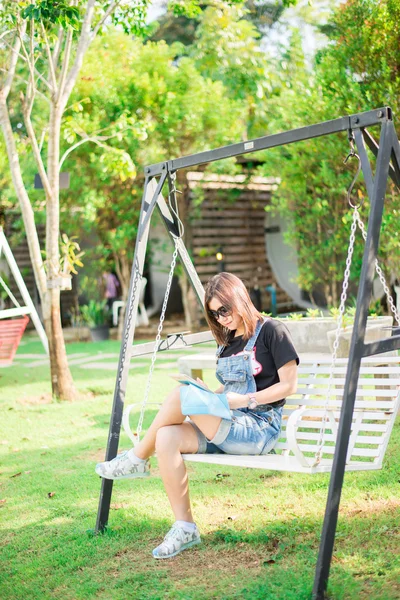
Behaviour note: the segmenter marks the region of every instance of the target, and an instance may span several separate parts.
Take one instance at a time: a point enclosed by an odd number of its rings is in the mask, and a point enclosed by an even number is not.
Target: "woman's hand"
[[[244,395],[233,392],[227,392],[226,397],[227,395],[228,402],[230,409],[235,409],[247,407],[249,399],[247,394]]]
[[[205,382],[198,377],[196,379],[197,383],[198,382],[208,389],[209,389],[208,385],[204,383]]]

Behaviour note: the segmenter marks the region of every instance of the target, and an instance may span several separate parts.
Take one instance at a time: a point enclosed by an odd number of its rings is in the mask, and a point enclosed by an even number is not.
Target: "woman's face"
[[[241,333],[244,331],[243,326],[243,320],[239,314],[233,309],[233,310],[223,306],[223,305],[219,299],[214,296],[209,303],[208,306],[209,311],[213,316],[219,323],[221,325],[233,331],[237,330]]]

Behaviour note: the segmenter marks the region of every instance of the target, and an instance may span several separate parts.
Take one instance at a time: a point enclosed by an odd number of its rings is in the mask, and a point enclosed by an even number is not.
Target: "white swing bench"
[[[326,405],[329,378],[332,369],[330,359],[320,359],[316,362],[302,362],[299,367],[298,391],[287,399],[284,409],[281,434],[272,454],[257,456],[221,454],[183,454],[184,460],[222,465],[304,473],[331,472],[338,426],[343,397],[343,392],[347,367],[347,359],[337,359],[333,371],[330,399],[328,409]],[[380,469],[400,404],[400,356],[388,357],[376,356],[362,359],[346,463],[346,471]],[[324,424],[324,415],[326,424],[323,433],[322,458],[317,465],[314,457]]]

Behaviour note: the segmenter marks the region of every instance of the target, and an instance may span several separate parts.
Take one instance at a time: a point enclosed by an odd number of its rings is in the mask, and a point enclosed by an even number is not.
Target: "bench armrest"
[[[135,447],[138,442],[137,436],[131,430],[129,422],[130,414],[133,408],[142,405],[142,402],[132,404],[128,405],[124,410],[122,420],[122,425],[126,434],[132,442]],[[162,403],[147,403],[146,406],[157,406],[159,409],[162,405]]]
[[[297,439],[297,432],[301,418],[308,414],[314,414],[315,410],[304,405],[301,407],[293,411],[287,422],[286,431],[287,440],[289,451],[293,452],[293,453],[300,464],[305,467],[309,467],[314,466],[314,458],[312,457],[307,458],[299,447],[299,443]],[[331,428],[335,435],[337,435],[337,426],[333,412],[328,410],[326,414],[330,423],[329,428]],[[316,452],[318,447],[316,444],[315,448]],[[322,425],[320,422],[318,426]]]

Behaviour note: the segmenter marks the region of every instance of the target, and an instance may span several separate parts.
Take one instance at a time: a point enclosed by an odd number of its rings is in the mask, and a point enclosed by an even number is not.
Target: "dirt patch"
[[[132,548],[121,550],[115,555],[119,568],[112,567],[110,574],[115,576],[125,565],[129,564],[133,566],[140,563],[141,572],[148,570],[161,569],[167,573],[171,580],[179,582],[183,579],[194,577],[201,580],[202,575],[206,580],[212,572],[231,573],[241,568],[248,570],[255,570],[264,569],[275,562],[276,548],[258,547],[253,548],[248,544],[243,542],[235,545],[235,547],[222,547],[214,548],[208,546],[205,550],[203,544],[184,552],[166,561],[155,561],[149,555],[149,547],[155,547],[162,541],[158,538],[153,540],[148,539],[147,547],[143,554],[139,556],[137,550]]]
[[[102,447],[103,448],[98,448],[87,453],[83,453],[76,456],[76,458],[84,460],[85,462],[87,461],[96,462],[96,463],[104,461],[106,448]]]
[[[39,395],[21,398],[17,399],[17,403],[18,403],[24,406],[30,406],[48,404],[52,402],[52,397],[51,393],[44,393],[46,394],[41,394]]]
[[[180,580],[186,578],[192,574],[198,576],[202,573],[206,576],[210,571],[227,572],[231,573],[241,568],[248,570],[258,569],[267,566],[269,561],[274,562],[273,556],[269,554],[266,548],[253,549],[246,544],[241,549],[239,544],[233,548],[221,548],[217,549],[211,548],[204,552],[192,550],[174,557],[169,564],[162,563],[161,567],[169,572],[169,576],[175,580]]]
[[[380,500],[367,498],[362,500],[358,500],[356,504],[346,505],[343,503],[340,508],[340,513],[344,515],[353,516],[361,515],[363,514],[369,518],[373,514],[378,514],[384,512],[397,512],[400,508],[400,498],[382,499]]]

